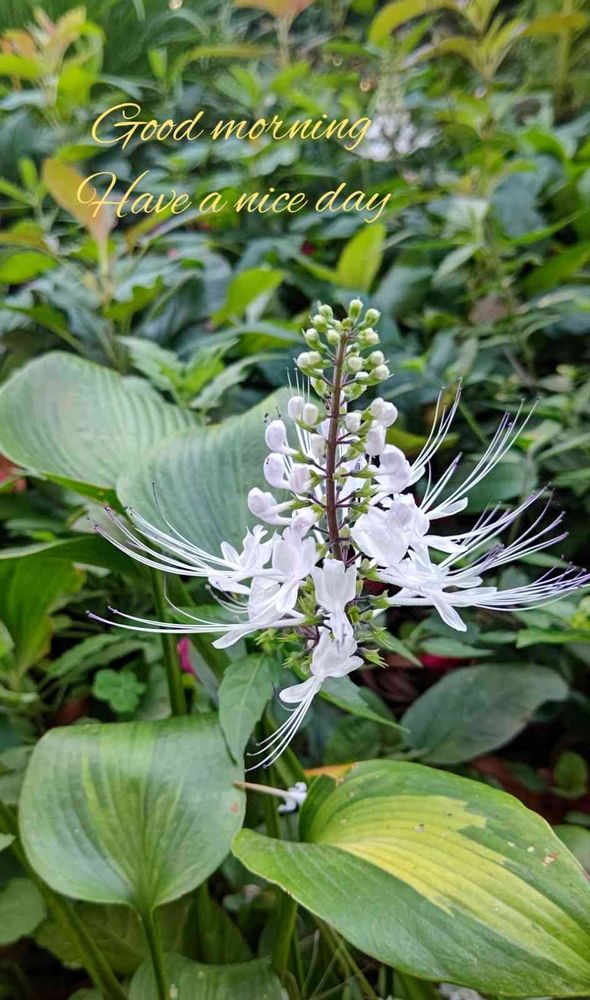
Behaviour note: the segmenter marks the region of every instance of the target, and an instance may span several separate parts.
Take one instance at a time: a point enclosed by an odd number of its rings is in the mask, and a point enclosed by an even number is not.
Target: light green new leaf
[[[0,562],[0,619],[7,628],[14,643],[14,664],[19,671],[24,671],[44,655],[48,650],[52,627],[49,615],[59,602],[61,597],[75,593],[81,585],[84,576],[68,562],[48,560],[41,553],[16,560]]]
[[[30,362],[0,389],[0,451],[17,464],[37,474],[60,481],[67,481],[82,493],[94,493],[91,487],[112,488],[121,472],[135,462],[153,445],[172,433],[192,426],[193,418],[181,409],[163,402],[153,393],[144,390],[104,367],[61,352],[52,352]]]
[[[268,451],[264,438],[265,416],[276,417],[286,396],[280,393],[269,397],[246,413],[229,419],[219,424],[175,436],[150,453],[145,461],[123,474],[117,485],[118,495],[122,503],[137,510],[152,523],[169,532],[170,525],[193,543],[214,554],[223,540],[239,545],[247,529],[257,522],[247,509],[247,494],[252,487],[268,488],[261,470]]]
[[[354,766],[338,785],[324,777],[313,784],[300,816],[300,843],[279,841],[245,829],[234,838],[233,853],[255,874],[279,885],[305,907],[328,922],[361,951],[419,978],[457,983],[481,991],[517,997],[540,995],[571,997],[587,993],[590,987],[590,887],[581,867],[543,819],[506,794],[482,784],[416,764],[376,760]]]
[[[238,273],[231,281],[228,287],[225,303],[213,318],[215,323],[219,324],[229,319],[239,319],[252,309],[260,299],[263,304],[284,279],[283,271],[267,268],[252,268]]]
[[[494,665],[469,666],[445,676],[416,700],[403,716],[402,724],[407,730],[406,738],[410,747],[422,751],[424,760],[433,763],[450,765],[473,759],[506,743],[524,728],[538,707],[548,701],[563,701],[568,695],[568,686],[562,677],[550,668],[524,665]]]
[[[225,965],[203,965],[177,954],[169,954],[164,957],[168,982],[176,988],[178,997],[182,1000],[253,1000],[282,1000],[283,995],[279,980],[270,969],[268,962],[264,960]],[[139,968],[132,981],[128,1000],[160,1000],[151,964],[147,961]]]
[[[278,681],[278,663],[272,657],[262,654],[255,654],[246,656],[231,663],[225,671],[219,689],[219,717],[230,751],[236,760],[240,760],[255,724],[261,717],[266,704],[272,696],[274,684]]]
[[[362,291],[369,291],[378,272],[383,258],[386,229],[384,225],[380,223],[366,225],[348,241],[339,258],[335,274],[335,281],[344,287]]]
[[[0,833],[0,851],[5,849],[14,841],[14,837],[10,834]]]
[[[25,250],[3,257],[0,261],[0,284],[12,285],[27,282],[55,266],[55,262],[47,254],[34,250]]]
[[[369,31],[369,41],[375,44],[383,44],[392,32],[414,18],[433,13],[442,8],[456,6],[449,0],[394,0],[382,8],[372,21]]]
[[[185,894],[205,879],[222,861],[243,818],[243,796],[232,784],[242,774],[229,757],[218,722],[212,715],[159,721],[77,726],[51,730],[35,747],[23,786],[19,814],[23,846],[34,869],[57,892],[90,902],[129,904],[142,913]]]
[[[45,917],[45,910],[42,897],[36,886],[31,880],[24,878],[14,878],[9,880],[0,887],[0,946],[14,942],[24,935],[30,935]]]

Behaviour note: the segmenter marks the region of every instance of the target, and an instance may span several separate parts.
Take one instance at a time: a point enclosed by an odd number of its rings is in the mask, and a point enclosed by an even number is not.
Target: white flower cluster
[[[376,397],[365,409],[351,408],[367,389],[390,377],[382,352],[376,349],[378,312],[353,299],[345,319],[337,320],[329,306],[321,306],[304,335],[308,348],[296,361],[317,402],[305,395],[292,395],[286,411],[290,430],[282,419],[272,420],[266,427],[267,454],[263,474],[271,490],[251,489],[248,498],[249,511],[262,523],[247,532],[240,551],[224,542],[218,555],[206,552],[178,533],[170,523],[164,531],[130,510],[131,527],[111,514],[118,528],[109,536],[112,542],[137,561],[168,573],[203,578],[222,595],[219,602],[233,613],[234,622],[214,622],[180,612],[185,621],[169,624],[117,613],[129,622],[125,627],[151,631],[218,634],[214,646],[227,647],[243,637],[271,629],[288,630],[289,641],[298,636],[306,657],[308,679],[280,692],[283,703],[294,706],[285,724],[262,745],[263,764],[275,758],[290,741],[326,679],[345,676],[363,664],[363,652],[375,631],[375,619],[386,607],[433,607],[448,625],[460,631],[466,628],[458,609],[467,607],[513,610],[542,605],[587,584],[590,574],[573,567],[550,570],[530,584],[505,589],[483,584],[483,574],[547,547],[565,536],[558,528],[562,516],[548,517],[548,503],[517,538],[504,545],[497,539],[542,497],[542,490],[530,494],[512,512],[498,506],[486,511],[472,528],[440,534],[440,523],[466,509],[470,492],[500,463],[528,420],[506,415],[479,461],[457,486],[458,455],[436,482],[431,478],[430,465],[449,431],[459,403],[460,390],[448,408],[440,395],[431,431],[420,453],[411,463],[401,449],[387,441],[388,430],[398,417],[394,403]],[[385,592],[378,597],[367,592],[366,581],[380,582]],[[426,485],[417,493],[409,491],[426,476]]]

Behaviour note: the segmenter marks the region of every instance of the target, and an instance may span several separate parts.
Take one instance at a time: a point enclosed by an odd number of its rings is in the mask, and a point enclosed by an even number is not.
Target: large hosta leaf
[[[176,989],[179,1000],[241,1000],[282,1000],[283,994],[279,981],[271,970],[267,961],[261,960],[244,963],[224,965],[203,965],[177,954],[168,954],[165,958],[165,966],[168,980]],[[160,1000],[150,962],[146,962],[139,968],[132,981],[128,1000]]]
[[[52,730],[37,744],[29,765],[21,796],[20,819],[24,849],[37,873],[58,892],[89,902],[130,904],[142,913],[189,892],[214,870],[228,852],[232,837],[243,821],[243,796],[232,784],[242,774],[230,759],[218,722],[212,715],[159,721],[77,726]]]
[[[362,951],[420,978],[452,982],[507,996],[579,996],[590,989],[590,888],[581,867],[544,821],[507,794],[466,779],[410,763],[374,761],[355,766],[338,786],[325,777],[313,785],[300,817],[301,844],[275,840],[246,829],[235,837],[233,851],[252,872],[280,885],[306,907],[329,922]]]
[[[165,403],[149,388],[138,388],[136,384],[101,366],[61,352],[53,352],[33,361],[20,370],[0,391],[0,451],[17,464],[38,474],[79,485],[83,492],[93,492],[86,487],[112,488],[119,474],[157,442],[176,431],[185,429],[193,424],[192,416],[179,408]]]
[[[248,527],[257,522],[247,510],[247,493],[254,485],[268,490],[262,471],[263,463],[268,451],[264,438],[265,416],[275,417],[285,397],[280,393],[268,398],[245,414],[233,417],[217,425],[176,436],[154,450],[141,465],[136,465],[118,481],[117,492],[122,502],[136,509],[152,522],[167,530],[167,522],[192,542],[213,553],[224,539],[238,545]]]

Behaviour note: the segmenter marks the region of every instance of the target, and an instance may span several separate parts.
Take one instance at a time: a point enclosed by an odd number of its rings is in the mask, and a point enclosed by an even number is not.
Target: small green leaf
[[[255,268],[242,271],[235,276],[229,284],[225,303],[212,319],[218,325],[229,319],[239,319],[250,313],[255,306],[264,304],[272,292],[283,282],[284,272],[267,268]]]
[[[219,718],[230,750],[236,761],[242,758],[246,745],[254,727],[261,717],[265,707],[272,695],[274,685],[278,679],[278,664],[272,657],[262,654],[253,654],[232,662],[225,671],[219,688]]]
[[[16,941],[23,936],[31,934],[45,917],[45,910],[42,897],[36,886],[31,880],[24,878],[13,878],[0,886],[0,945],[6,945]]]
[[[34,250],[25,250],[0,259],[0,284],[12,285],[27,282],[55,266],[55,262],[47,254]]]
[[[2,851],[8,847],[14,841],[14,837],[9,834],[0,833],[0,851]]]
[[[583,795],[587,788],[589,775],[588,766],[584,758],[575,752],[567,751],[561,754],[553,770],[553,780],[556,792],[567,798],[577,798]]]
[[[369,291],[382,263],[386,233],[386,228],[382,223],[366,224],[345,246],[338,261],[334,280],[343,287],[361,291]]]
[[[132,713],[137,707],[141,697],[147,686],[138,680],[134,672],[128,668],[117,670],[106,668],[98,671],[95,676],[92,688],[93,696],[108,703],[112,710],[117,713]]]

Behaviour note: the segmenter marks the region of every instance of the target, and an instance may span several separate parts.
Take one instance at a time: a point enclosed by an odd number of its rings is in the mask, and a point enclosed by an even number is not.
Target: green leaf
[[[409,746],[420,750],[427,762],[441,764],[453,764],[468,760],[504,744],[522,730],[540,705],[547,701],[561,701],[567,697],[568,687],[560,675],[548,668],[524,665],[482,665],[463,668],[445,676],[416,700],[403,716],[402,723],[408,730],[406,738]]]
[[[245,270],[237,274],[229,283],[225,303],[212,318],[217,325],[229,319],[239,319],[248,314],[258,305],[263,305],[275,289],[282,283],[285,275],[282,271],[259,267]]]
[[[219,689],[219,718],[229,748],[236,761],[241,759],[255,724],[259,721],[266,705],[273,693],[273,687],[278,678],[277,661],[268,655],[256,654],[246,656],[231,663],[225,671]]]
[[[122,503],[136,509],[152,523],[169,532],[166,521],[193,543],[215,553],[223,540],[239,545],[248,527],[257,522],[247,509],[247,493],[255,485],[267,490],[262,470],[268,450],[264,439],[265,415],[275,415],[280,409],[284,398],[283,394],[275,394],[247,412],[210,427],[196,429],[184,435],[178,435],[152,451],[143,462],[122,475],[116,488]]]
[[[0,550],[0,561],[21,559],[41,553],[46,562],[77,563],[90,566],[106,568],[137,580],[146,577],[142,566],[120,551],[104,538],[96,534],[80,534],[76,536],[57,539],[47,542],[34,542],[28,545],[17,546]]]
[[[26,80],[37,80],[42,74],[42,65],[37,59],[27,57],[13,53],[3,51],[0,55],[0,75],[13,76],[19,79]]]
[[[221,863],[243,818],[243,796],[232,784],[242,773],[230,760],[219,725],[213,716],[196,716],[156,721],[77,726],[51,730],[34,749],[23,787],[19,815],[23,845],[33,869],[56,891],[87,902],[126,903],[142,913],[182,896],[200,883]]]
[[[347,288],[362,291],[369,291],[382,263],[386,233],[386,228],[382,223],[367,224],[361,229],[348,241],[339,258],[335,274],[335,282]]]
[[[0,851],[2,851],[8,847],[14,841],[14,837],[9,834],[0,833]]]
[[[200,965],[181,955],[169,954],[164,957],[167,978],[177,989],[177,996],[183,1000],[245,1000],[282,1000],[283,994],[279,981],[269,967],[268,961],[261,960],[231,965]],[[147,961],[138,970],[132,981],[128,1000],[160,1000],[151,964]]]
[[[0,259],[0,284],[12,285],[27,282],[55,266],[55,262],[47,254],[34,250],[24,250]]]
[[[87,203],[99,200],[95,190],[87,184],[82,199],[78,198],[78,191],[85,178],[74,167],[58,159],[51,158],[44,161],[42,171],[42,180],[50,194],[60,207],[70,214],[77,222],[85,228],[97,243],[105,245],[114,223],[114,217],[104,205],[94,205]]]
[[[121,472],[129,467],[154,444],[169,435],[192,425],[194,418],[177,407],[167,404],[106,368],[60,352],[52,352],[29,363],[0,389],[0,451],[17,464],[37,474],[61,481],[68,480],[81,492],[89,493],[88,486],[112,488]]]
[[[76,905],[76,913],[104,957],[116,973],[131,975],[149,954],[144,932],[137,914],[128,907],[85,903]],[[65,965],[71,967],[83,967],[84,960],[78,949],[76,940],[68,934],[67,929],[61,924],[49,918],[41,924],[34,937],[37,943],[52,952]],[[155,915],[164,949],[172,951],[181,948],[191,900],[190,896],[186,896],[158,909]]]
[[[555,827],[555,832],[560,839],[574,855],[587,872],[590,873],[590,830],[580,826],[572,824],[563,824]]]
[[[392,32],[410,20],[417,17],[432,13],[441,8],[455,6],[446,0],[394,0],[394,2],[388,3],[381,9],[371,23],[369,31],[369,42],[376,44],[383,44]]]
[[[581,12],[556,12],[548,15],[536,18],[528,24],[524,32],[525,35],[530,36],[576,32],[583,30],[588,23],[588,16]]]
[[[137,707],[141,697],[147,686],[138,680],[134,672],[129,667],[118,670],[107,668],[98,671],[95,676],[92,688],[93,696],[108,703],[114,712],[123,714],[133,712]]]
[[[51,613],[59,604],[60,598],[76,592],[82,584],[82,575],[69,562],[46,560],[43,553],[0,563],[0,618],[7,628],[14,642],[14,663],[18,671],[23,672],[47,653],[52,632]]]
[[[397,730],[401,728],[383,702],[370,690],[356,685],[348,676],[339,678],[328,678],[324,683],[320,691],[320,696],[330,703],[358,717],[373,720]]]
[[[555,786],[555,791],[567,798],[578,798],[584,794],[588,784],[589,770],[585,760],[581,755],[571,751],[567,751],[561,754],[553,770],[553,782]]]
[[[9,944],[26,935],[30,935],[45,917],[45,910],[41,894],[33,882],[25,878],[14,878],[9,880],[0,887],[0,946]]]
[[[509,996],[549,995],[560,997],[584,995],[590,986],[590,887],[579,864],[541,818],[508,795],[477,782],[415,764],[375,760],[354,766],[337,785],[325,777],[313,783],[300,816],[300,842],[284,842],[245,829],[234,838],[233,853],[255,874],[281,886],[302,905],[325,920],[363,952],[412,975]]]

